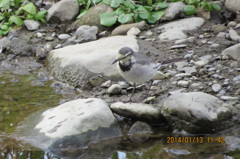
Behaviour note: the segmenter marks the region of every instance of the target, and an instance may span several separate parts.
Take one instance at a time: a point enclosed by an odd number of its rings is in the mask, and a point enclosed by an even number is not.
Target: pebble
[[[44,36],[44,34],[39,32],[37,32],[36,35],[37,38],[40,38]]]
[[[186,43],[187,41],[187,39],[179,39],[181,40],[176,40],[175,43],[176,45]]]
[[[240,75],[235,77],[233,79],[234,82],[240,82]]]
[[[227,27],[232,27],[232,28],[236,26],[238,24],[236,22],[232,21],[228,23]]]
[[[233,28],[235,29],[239,29],[240,27],[240,23],[239,23]]]
[[[128,36],[135,36],[139,34],[141,32],[139,28],[134,27],[130,29],[127,33]]]
[[[188,45],[182,44],[180,45],[175,45],[170,47],[170,49],[175,49],[184,48]]]
[[[129,86],[129,84],[127,82],[123,81],[119,81],[118,83],[121,87],[122,88],[128,88]]]
[[[188,87],[189,83],[189,81],[188,81],[181,80],[177,82],[177,85],[183,87]]]
[[[239,100],[239,97],[225,96],[221,96],[220,99],[228,101],[232,101]]]
[[[188,77],[192,75],[189,73],[178,73],[180,74],[176,74],[175,77]]]
[[[55,49],[61,48],[63,46],[61,44],[57,44],[55,47]]]
[[[212,90],[216,93],[220,91],[221,89],[221,85],[219,84],[213,84],[212,86]]]
[[[212,46],[210,47],[216,48],[220,46],[220,44],[214,43],[210,45]]]
[[[52,45],[50,44],[45,44],[44,47],[44,49],[48,52],[52,50]]]
[[[229,29],[229,34],[231,39],[234,41],[239,42],[240,38],[240,37],[236,31],[231,29],[230,31]]]
[[[203,60],[194,62],[195,65],[199,67],[202,67],[208,64],[209,61],[208,60],[202,61]]]
[[[47,41],[53,41],[55,39],[51,36],[46,36],[45,39]]]
[[[110,87],[111,83],[111,80],[108,80],[103,83],[101,85],[102,88],[106,88]]]
[[[61,40],[65,40],[70,38],[71,36],[68,34],[62,34],[58,35],[58,38]]]
[[[148,97],[148,98],[144,100],[144,103],[149,103],[157,99],[156,98],[155,96],[150,96],[152,97]]]
[[[221,38],[226,38],[226,33],[222,32],[219,32],[216,37]]]
[[[113,94],[111,95],[116,94],[120,94],[122,89],[120,85],[118,84],[114,84],[110,86],[107,91],[108,93],[109,94]]]
[[[195,42],[196,38],[194,37],[189,37],[188,39],[187,37],[187,42],[191,43]]]
[[[204,38],[204,35],[199,35],[200,40],[201,39]]]
[[[190,88],[195,89],[203,89],[203,84],[199,82],[200,83],[192,83],[190,86]]]

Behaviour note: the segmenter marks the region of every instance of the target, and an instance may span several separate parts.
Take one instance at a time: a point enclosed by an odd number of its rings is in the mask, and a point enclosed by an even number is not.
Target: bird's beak
[[[122,59],[116,59],[111,63],[113,64],[121,60]]]

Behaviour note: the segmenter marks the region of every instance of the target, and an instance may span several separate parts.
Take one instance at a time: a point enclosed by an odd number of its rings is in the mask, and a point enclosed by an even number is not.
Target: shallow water
[[[137,139],[126,135],[120,138],[115,138],[103,141],[100,143],[93,143],[82,149],[75,149],[67,151],[57,151],[45,152],[15,139],[16,135],[15,128],[31,114],[44,109],[58,105],[63,98],[61,94],[50,87],[51,83],[50,81],[42,81],[37,78],[37,75],[21,76],[14,75],[10,73],[0,73],[0,158],[15,159],[43,159],[58,158],[58,156],[73,158],[92,159],[155,159],[161,158],[166,159],[180,158],[181,159],[193,159],[191,158],[200,159],[205,158],[218,159],[229,158],[240,159],[240,141],[239,136],[234,137],[231,142],[225,143],[227,136],[232,136],[232,134],[222,134],[217,136],[211,135],[207,135],[202,138],[200,136],[194,137],[177,138],[177,136],[163,130],[147,136],[141,140],[142,138]]]

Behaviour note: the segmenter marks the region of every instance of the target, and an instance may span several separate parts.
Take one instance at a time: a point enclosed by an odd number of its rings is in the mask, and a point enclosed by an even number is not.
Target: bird
[[[113,64],[117,63],[117,68],[119,73],[123,78],[129,82],[133,82],[134,87],[131,94],[129,101],[132,101],[132,97],[134,92],[136,88],[136,84],[142,84],[149,81],[151,82],[146,97],[147,99],[149,91],[152,85],[154,76],[155,76],[159,68],[159,64],[158,64],[154,62],[148,57],[143,54],[138,53],[133,51],[130,47],[124,47],[118,50],[117,57],[112,63]]]

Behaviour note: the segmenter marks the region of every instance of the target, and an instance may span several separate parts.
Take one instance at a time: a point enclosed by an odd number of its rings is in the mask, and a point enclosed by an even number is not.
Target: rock
[[[234,60],[239,61],[240,61],[240,44],[237,44],[232,46],[228,48],[227,47],[224,51],[223,49],[222,55],[228,56],[229,57]]]
[[[233,81],[235,84],[240,82],[240,75],[239,75],[235,77],[234,76]]]
[[[235,112],[234,108],[230,105],[224,103],[217,98],[211,95],[201,92],[190,92],[188,93],[181,93],[172,95],[163,101],[163,106],[161,112],[164,116],[172,129],[182,130],[186,131],[190,133],[198,133],[196,134],[205,133],[215,133],[219,131],[224,130],[235,125],[235,118],[232,118]]]
[[[148,104],[138,103],[126,103],[119,102],[111,104],[110,108],[116,113],[122,116],[126,117],[135,118],[143,120],[143,119],[147,120],[152,119],[156,119],[154,120],[161,118],[160,109],[160,107]]]
[[[175,21],[165,24],[158,28],[162,32],[159,36],[159,39],[162,40],[174,40],[187,38],[187,35],[183,32],[184,30],[187,31],[194,30],[200,27],[204,24],[204,19],[202,18],[196,17],[192,17],[194,18],[186,18],[181,20]]]
[[[77,40],[79,40],[79,42],[88,41],[96,40],[97,38],[98,28],[95,26],[91,26],[83,25],[79,27],[76,32]]]
[[[169,21],[175,19],[180,16],[180,14],[184,12],[184,10],[185,4],[182,2],[176,2],[174,3],[170,3],[170,4],[166,10],[165,9],[165,13],[164,16],[160,19],[164,20],[168,20]]]
[[[175,49],[184,48],[188,45],[183,44],[179,45],[181,44],[177,45],[175,45],[170,47],[170,49]]]
[[[107,92],[109,92],[107,93],[112,95],[115,94],[120,94],[122,89],[120,85],[116,84],[114,84],[109,87]]]
[[[112,32],[111,34],[114,35],[125,35],[130,29],[134,27],[140,29],[140,30],[144,27],[145,27],[146,24],[145,21],[141,21],[141,22],[129,24],[125,24],[121,25],[120,26],[115,28]]]
[[[135,27],[131,28],[127,33],[128,36],[135,36],[139,34],[141,32],[140,29],[139,29]]]
[[[216,93],[220,91],[221,89],[221,85],[219,84],[213,84],[212,86],[212,90]]]
[[[24,20],[24,25],[26,26],[27,30],[31,31],[35,31],[35,30],[39,29],[40,23],[38,21],[30,20]]]
[[[239,42],[240,38],[240,37],[236,31],[234,30],[229,30],[229,34],[230,38],[234,41]]]
[[[238,24],[236,22],[232,21],[228,23],[227,27],[229,27],[233,28]]]
[[[223,32],[219,32],[217,36],[215,37],[222,38],[226,38],[226,33]]]
[[[204,87],[203,83],[199,82],[197,83],[192,83],[190,86],[190,88],[195,89],[203,89]]]
[[[5,37],[1,39],[0,40],[0,49],[1,49],[0,53],[1,53],[11,45],[11,42],[9,38]]]
[[[35,53],[36,58],[39,60],[44,60],[46,58],[47,52],[42,45],[38,45],[36,48]]]
[[[112,12],[113,10],[110,6],[103,3],[98,3],[100,4],[95,5],[88,10],[85,14],[74,22],[67,30],[69,32],[78,28],[83,25],[96,26],[98,27],[100,31],[106,30],[108,28],[103,26],[100,23],[100,15],[103,13],[108,12]]]
[[[48,22],[53,23],[67,23],[72,21],[76,16],[79,12],[79,5],[77,1],[78,0],[61,0],[55,4],[50,8],[48,9],[48,13],[46,18]]]
[[[240,147],[240,140],[239,136],[225,136],[224,138],[224,142],[225,142],[228,148],[228,149],[233,151],[234,150],[238,150]]]
[[[223,100],[228,101],[235,101],[236,99],[236,101],[240,99],[239,97],[235,97],[227,96],[223,96],[219,97]]]
[[[60,150],[62,151],[71,148],[73,149],[86,147],[89,143],[93,142],[97,142],[106,139],[121,136],[120,132],[116,124],[116,121],[111,111],[108,106],[103,100],[95,98],[90,98],[86,99],[79,99],[67,102],[56,107],[51,109],[47,110],[40,114],[36,114],[30,117],[29,122],[21,128],[22,138],[26,140],[37,147],[50,150]]]
[[[187,41],[187,39],[179,39],[181,40],[176,40],[175,43],[176,45],[186,43]]]
[[[59,80],[63,82],[66,82],[74,86],[84,87],[91,76],[102,74],[104,78],[110,79],[113,77],[120,77],[119,73],[118,73],[116,65],[112,65],[112,63],[116,57],[116,51],[123,47],[129,47],[133,49],[133,50],[137,52],[139,48],[137,41],[134,37],[130,36],[114,36],[86,43],[73,45],[54,50],[51,51],[48,55],[49,66],[53,75]]]
[[[210,12],[205,10],[206,9],[198,8],[197,9],[197,16],[201,17],[208,20],[209,19],[211,18]]]
[[[188,81],[181,80],[177,82],[177,85],[181,87],[188,87],[189,83]]]
[[[58,38],[61,40],[65,40],[70,38],[71,36],[68,34],[62,34],[58,35]]]
[[[130,129],[128,134],[131,141],[133,141],[135,143],[141,143],[145,141],[149,138],[151,133],[152,133],[151,128],[151,126],[144,122],[138,121],[136,122],[135,122],[133,126]]]
[[[226,0],[225,2],[225,6],[229,11],[236,12],[240,11],[240,1],[238,0]]]
[[[213,32],[216,33],[222,32],[226,30],[227,28],[227,27],[221,24],[216,24],[218,25],[213,25],[212,28]]]

